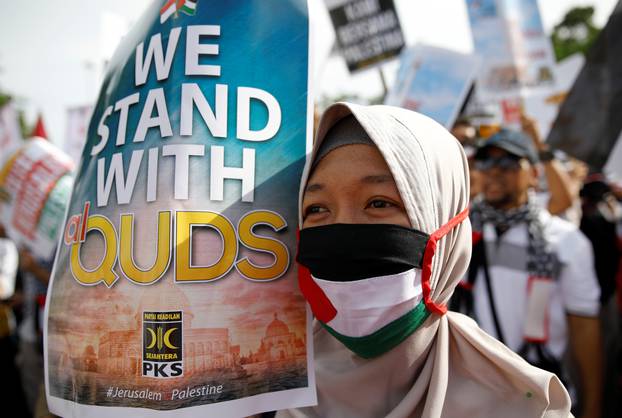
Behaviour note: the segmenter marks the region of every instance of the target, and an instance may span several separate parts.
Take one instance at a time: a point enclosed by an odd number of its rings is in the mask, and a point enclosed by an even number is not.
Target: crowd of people
[[[452,300],[453,308],[473,317],[483,329],[534,365],[557,374],[570,392],[574,412],[585,417],[616,416],[622,387],[620,332],[619,320],[622,306],[617,298],[622,283],[621,254],[622,189],[580,161],[549,148],[539,135],[535,121],[523,115],[520,130],[502,129],[486,138],[477,135],[477,129],[464,119],[455,124],[453,132],[468,153],[471,178],[471,221],[473,229],[473,252],[468,272]]]
[[[51,263],[42,263],[25,248],[18,250],[14,242],[7,237],[5,226],[0,224],[0,284],[12,287],[14,291],[11,295],[0,300],[0,346],[2,367],[6,374],[8,383],[4,396],[11,403],[12,415],[18,417],[49,417],[45,399],[43,347],[43,327],[45,299],[51,272]]]

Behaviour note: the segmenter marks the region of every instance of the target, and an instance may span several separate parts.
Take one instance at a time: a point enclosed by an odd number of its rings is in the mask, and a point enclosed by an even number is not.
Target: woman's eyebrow
[[[322,190],[324,187],[324,185],[319,183],[312,183],[314,184],[310,184],[305,188],[305,192],[313,192]]]
[[[363,177],[360,181],[362,183],[372,184],[379,183],[391,182],[394,180],[393,179],[392,175],[388,174],[383,174],[379,175],[371,175]]]

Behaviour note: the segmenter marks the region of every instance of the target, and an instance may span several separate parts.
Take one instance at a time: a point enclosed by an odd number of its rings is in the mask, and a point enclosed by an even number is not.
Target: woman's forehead
[[[392,174],[384,158],[376,146],[370,145],[355,144],[343,146],[333,150],[323,158],[313,170],[310,176],[305,190],[308,191],[314,189],[314,183],[328,181],[332,184],[338,184],[347,181],[356,181],[366,184],[380,183],[389,181],[394,182]]]

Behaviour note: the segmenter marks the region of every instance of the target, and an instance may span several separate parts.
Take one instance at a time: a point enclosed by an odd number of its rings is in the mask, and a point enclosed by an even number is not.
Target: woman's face
[[[340,223],[345,224],[368,224],[372,223],[393,224],[409,227],[411,226],[400,195],[392,175],[383,157],[375,146],[357,144],[338,147],[329,153],[320,161],[309,179],[304,193],[302,206],[303,228]]]

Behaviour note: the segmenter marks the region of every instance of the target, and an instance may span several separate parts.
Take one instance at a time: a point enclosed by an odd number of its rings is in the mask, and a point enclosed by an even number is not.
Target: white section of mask
[[[312,276],[313,279],[322,290],[337,310],[337,315],[326,324],[342,335],[353,337],[368,336],[414,309],[422,299],[421,270],[417,269],[412,269],[407,271],[393,275],[381,276],[354,281],[341,282],[324,280]]]

